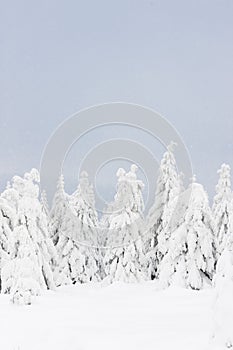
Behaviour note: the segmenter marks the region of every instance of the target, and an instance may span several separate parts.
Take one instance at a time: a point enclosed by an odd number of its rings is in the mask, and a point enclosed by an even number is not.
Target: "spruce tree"
[[[5,191],[0,197],[0,288],[2,291],[2,270],[6,263],[10,262],[10,245],[9,243],[12,238],[13,231],[15,222],[16,212],[13,206],[12,207],[12,202],[9,203],[9,199],[12,200],[12,198],[9,193]]]
[[[145,267],[145,256],[142,244],[142,237],[144,233],[143,216],[144,205],[142,195],[143,183],[137,179],[136,174],[137,167],[132,164],[130,172],[126,174],[125,170],[120,168],[117,173],[118,181],[117,186],[117,190],[112,208],[112,213],[110,213],[108,223],[108,238],[107,242],[108,248],[104,259],[107,279],[110,283],[115,281],[132,282],[138,282],[143,280],[146,278]]]
[[[159,280],[164,288],[172,284],[177,284],[195,289],[200,289],[204,287],[206,283],[210,284],[214,274],[216,261],[215,254],[214,229],[212,214],[209,205],[207,195],[202,186],[196,182],[190,185],[189,190],[191,194],[183,220],[173,232],[169,242],[169,247],[158,269]],[[187,205],[186,198],[184,194],[184,200]]]
[[[215,225],[217,250],[218,256],[221,254],[225,247],[228,236],[233,231],[233,198],[231,188],[230,173],[230,169],[229,165],[223,164],[218,171],[219,177],[218,183],[216,187],[216,194],[214,198],[213,205],[213,214]]]
[[[44,212],[48,219],[49,215],[49,207],[47,199],[47,195],[45,190],[43,190],[41,194],[41,198],[40,199],[42,207],[43,212]]]
[[[43,211],[39,198],[39,174],[36,169],[32,169],[30,173],[26,173],[23,178],[15,176],[12,181],[12,186],[6,190],[5,197],[14,198],[14,203],[11,199],[11,205],[14,205],[15,217],[13,231],[9,241],[9,247],[10,261],[4,265],[2,273],[2,291],[5,293],[13,293],[17,296],[14,300],[30,303],[30,295],[37,295],[44,289],[53,289],[55,287],[51,265],[53,260],[56,259],[56,252],[48,233],[47,218]]]
[[[87,173],[83,172],[80,177],[80,182],[77,189],[70,197],[68,207],[63,218],[56,247],[58,252],[59,259],[59,263],[56,269],[56,283],[57,285],[98,281],[100,279],[99,272],[100,266],[98,250],[98,217],[95,209],[94,194],[93,189],[89,182]]]
[[[57,244],[59,237],[61,229],[62,224],[69,206],[68,201],[68,196],[65,192],[64,187],[64,176],[61,174],[59,177],[57,184],[57,189],[54,196],[52,206],[49,217],[49,229],[50,235],[55,245]]]
[[[149,268],[152,279],[157,276],[157,269],[168,249],[169,240],[171,235],[170,222],[174,213],[181,187],[181,178],[178,174],[174,154],[174,148],[175,144],[171,142],[161,161],[157,183],[155,197],[155,201],[149,212],[147,219],[147,231],[148,239],[146,245],[147,255],[149,259]]]

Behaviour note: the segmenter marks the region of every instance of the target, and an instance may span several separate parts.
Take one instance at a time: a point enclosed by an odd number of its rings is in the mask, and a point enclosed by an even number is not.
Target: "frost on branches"
[[[174,230],[170,239],[169,248],[159,267],[159,279],[163,288],[173,284],[185,287],[190,287],[197,290],[203,288],[206,284],[209,284],[213,276],[215,267],[214,224],[213,223],[212,214],[209,206],[207,194],[206,193],[201,185],[197,183],[190,184],[189,190],[191,195],[188,204],[183,221],[176,230]],[[185,201],[188,198],[184,195]]]
[[[77,189],[69,199],[69,205],[63,217],[59,234],[57,245],[56,244],[59,258],[59,263],[56,270],[56,285],[70,284],[78,282],[82,283],[87,282],[99,281],[99,258],[97,246],[98,232],[98,219],[95,207],[94,194],[93,189],[89,182],[87,173],[83,172],[80,177],[80,182]]]
[[[144,234],[143,225],[143,214],[144,206],[142,194],[142,190],[144,186],[142,182],[138,180],[136,174],[137,166],[132,164],[130,172],[126,173],[124,169],[120,168],[117,173],[118,180],[117,185],[117,192],[114,199],[114,202],[111,207],[112,211],[109,215],[107,231],[108,232],[107,243],[108,248],[106,252],[105,258],[106,278],[110,284],[114,281],[133,282],[138,282],[145,279],[145,258],[142,245],[142,235]]]
[[[177,173],[176,163],[174,155],[174,148],[175,144],[172,142],[168,147],[161,161],[157,183],[154,204],[150,210],[147,219],[147,234],[149,238],[149,242],[146,248],[149,252],[149,268],[152,279],[157,275],[157,269],[168,249],[168,244],[171,233],[170,227],[169,226],[180,191],[181,185],[180,181],[181,177]]]
[[[214,198],[213,205],[213,215],[215,223],[217,251],[219,256],[226,246],[226,243],[228,235],[233,229],[233,201],[231,188],[230,173],[230,169],[229,165],[223,164],[218,171],[219,176],[219,180],[216,189],[216,194]]]
[[[6,200],[10,200],[11,205],[15,215],[13,231],[9,238],[8,248],[10,259],[4,266],[2,270],[2,293],[13,293],[13,302],[30,304],[32,295],[38,295],[44,289],[51,289],[55,288],[51,266],[52,262],[56,257],[56,252],[52,242],[49,237],[47,229],[47,218],[38,199],[39,195],[39,172],[34,168],[30,173],[26,173],[23,178],[15,176],[12,181],[12,185],[8,187],[2,195]]]

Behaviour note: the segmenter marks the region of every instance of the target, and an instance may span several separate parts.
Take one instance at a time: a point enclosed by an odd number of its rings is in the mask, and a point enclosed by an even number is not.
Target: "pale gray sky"
[[[34,166],[39,167],[41,154],[48,138],[59,123],[79,109],[104,102],[115,101],[131,102],[144,105],[156,110],[166,117],[177,129],[186,143],[192,159],[193,167],[199,181],[203,183],[208,192],[212,194],[217,178],[216,171],[222,162],[228,162],[233,168],[233,0],[169,0],[157,0],[79,1],[41,0],[37,2],[12,0],[1,2],[0,17],[0,97],[1,101],[0,152],[0,185],[3,190],[7,179],[16,174],[21,174]]]

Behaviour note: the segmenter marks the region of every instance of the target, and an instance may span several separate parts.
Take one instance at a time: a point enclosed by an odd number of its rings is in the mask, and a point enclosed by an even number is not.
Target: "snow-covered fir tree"
[[[190,196],[183,220],[179,222],[179,226],[173,231],[169,243],[168,250],[165,255],[158,268],[158,272],[160,283],[164,287],[174,284],[195,289],[200,289],[204,287],[206,283],[209,284],[214,274],[216,258],[215,257],[214,226],[212,215],[210,208],[207,195],[203,188],[200,184],[194,182],[187,191],[190,191]],[[184,200],[185,205],[187,205],[187,195],[184,193],[180,200]]]
[[[41,289],[45,289],[45,283],[44,278],[40,270],[38,262],[38,258],[35,252],[32,241],[28,234],[27,230],[25,226],[21,224],[14,229],[12,238],[11,239],[12,247],[12,252],[17,255],[12,256],[10,261],[6,264],[4,266],[2,270],[3,281],[2,285],[2,289],[4,293],[11,293],[13,303],[22,304],[31,304],[32,300],[32,296],[40,295]],[[14,246],[18,243],[18,247]]]
[[[49,207],[47,199],[47,195],[45,190],[43,190],[41,194],[41,198],[40,199],[42,207],[42,209],[47,217],[49,217]]]
[[[77,190],[74,192],[70,198],[70,205],[75,213],[75,216],[78,218],[77,223],[77,230],[75,233],[75,238],[78,242],[96,246],[98,243],[98,218],[97,213],[95,209],[95,199],[94,195],[93,186],[89,182],[88,176],[87,172],[83,171],[80,176],[79,183]]]
[[[230,166],[223,163],[221,167],[218,171],[219,176],[219,180],[216,189],[216,194],[213,201],[213,215],[215,223],[216,238],[216,242],[218,255],[220,255],[225,248],[228,235],[233,229],[233,200],[231,188],[230,171]]]
[[[145,267],[145,256],[142,243],[142,237],[144,233],[143,216],[144,205],[143,201],[142,192],[144,186],[142,182],[136,178],[136,173],[137,167],[133,164],[129,173],[126,173],[125,170],[120,168],[117,173],[118,180],[117,187],[117,191],[114,202],[112,205],[112,211],[109,215],[107,231],[108,229],[108,235],[107,244],[108,248],[104,259],[105,265],[106,277],[109,283],[116,281],[131,282],[138,282],[146,279]]]
[[[108,229],[107,246],[117,246],[126,244],[130,243],[135,240],[139,237],[138,225],[142,224],[143,218],[144,204],[142,195],[142,191],[144,187],[142,181],[138,180],[136,176],[137,166],[133,164],[130,171],[127,174],[124,169],[120,168],[117,172],[117,190],[116,194],[114,198],[114,202],[107,208],[109,209],[108,216],[108,224],[107,231]],[[128,226],[126,231],[125,224],[129,225]],[[117,235],[116,232],[116,226],[117,228]],[[121,231],[121,227],[123,228]]]
[[[152,279],[157,275],[157,269],[168,249],[168,244],[171,233],[169,225],[175,210],[181,188],[181,176],[178,175],[174,153],[174,149],[175,143],[171,142],[162,158],[158,176],[155,197],[155,201],[149,212],[147,219],[147,235],[148,237],[146,245],[146,249],[148,252],[149,271]]]
[[[4,266],[10,260],[9,247],[9,242],[11,239],[14,227],[15,221],[15,210],[12,205],[9,204],[7,199],[2,195],[1,194],[0,201],[0,280],[1,280],[2,273],[1,273]],[[2,286],[2,283],[0,282],[0,286]],[[12,200],[11,196],[10,199]]]
[[[67,211],[69,206],[68,203],[68,196],[65,192],[64,187],[64,177],[62,173],[59,177],[57,184],[57,189],[54,196],[52,206],[49,217],[49,229],[50,235],[55,245],[57,244],[62,224],[66,215],[66,211]]]
[[[93,189],[89,182],[87,173],[83,172],[80,177],[80,182],[77,189],[71,197],[70,195],[69,205],[63,218],[56,247],[58,252],[59,259],[59,263],[56,269],[56,285],[69,284],[79,282],[81,283],[94,281],[94,282],[99,280],[99,272],[100,266],[98,248],[98,219],[95,207],[94,194]]]
[[[22,302],[30,303],[30,298],[29,294],[34,295],[38,295],[42,289],[54,289],[55,287],[51,266],[52,261],[56,259],[56,251],[48,233],[47,217],[43,211],[39,198],[39,174],[36,169],[32,169],[30,173],[26,173],[23,178],[16,176],[13,178],[11,187],[6,190],[2,195],[5,198],[11,198],[11,206],[14,204],[15,216],[13,232],[9,240],[8,249],[10,256],[10,260],[4,266],[2,272],[2,293],[12,293],[16,295],[14,301],[19,301],[20,295]],[[14,197],[14,203],[12,200]]]

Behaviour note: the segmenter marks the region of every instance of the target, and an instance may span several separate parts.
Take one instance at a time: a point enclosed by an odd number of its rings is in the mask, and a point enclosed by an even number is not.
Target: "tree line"
[[[33,296],[39,295],[44,289],[54,289],[62,285],[93,282],[108,284],[117,281],[137,283],[142,281],[155,280],[159,287],[164,288],[175,285],[198,290],[215,283],[217,270],[220,274],[224,273],[224,268],[218,268],[218,261],[229,259],[229,253],[233,244],[233,205],[229,165],[223,164],[218,172],[219,178],[212,207],[209,203],[208,196],[202,185],[193,178],[188,188],[184,188],[182,176],[177,170],[173,143],[167,147],[161,161],[158,175],[154,203],[146,216],[144,212],[143,190],[144,184],[137,177],[137,166],[133,164],[128,172],[120,167],[117,173],[117,184],[114,199],[104,210],[103,215],[99,218],[96,211],[94,190],[85,171],[81,173],[78,186],[75,192],[70,195],[65,192],[63,174],[59,178],[51,209],[48,205],[45,192],[39,193],[40,174],[35,168],[22,177],[14,176],[0,196],[0,263],[1,293],[9,293],[14,303],[31,304]],[[225,262],[220,266],[227,266]]]

